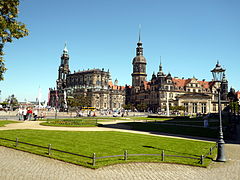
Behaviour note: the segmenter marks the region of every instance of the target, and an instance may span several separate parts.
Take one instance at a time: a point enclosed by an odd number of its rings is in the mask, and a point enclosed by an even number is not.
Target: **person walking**
[[[38,111],[35,109],[33,113],[34,120],[36,121],[38,116]]]
[[[23,111],[20,107],[18,111],[19,120],[23,120]]]
[[[23,113],[23,119],[24,121],[27,120],[27,110],[28,109],[24,108]]]
[[[27,117],[30,122],[32,117],[33,112],[31,108],[29,108],[27,112],[28,116]]]

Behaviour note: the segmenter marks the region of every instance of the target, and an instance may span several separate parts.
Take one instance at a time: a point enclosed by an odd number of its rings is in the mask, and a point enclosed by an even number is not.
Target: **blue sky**
[[[227,69],[226,74],[229,84],[237,90],[240,90],[240,49],[240,0],[100,0],[47,0],[35,1],[21,0],[19,16],[18,20],[26,24],[30,32],[29,36],[15,41],[5,46],[5,57],[8,70],[5,75],[5,80],[0,82],[1,96],[2,101],[11,94],[15,94],[19,101],[28,100],[35,100],[38,95],[38,88],[41,87],[43,99],[47,100],[48,88],[55,87],[61,55],[66,40],[70,58],[70,71],[92,68],[100,68],[109,69],[113,80],[118,79],[120,85],[131,84],[132,60],[135,56],[136,44],[138,40],[138,28],[140,23],[142,28],[141,38],[143,43],[144,55],[147,60],[147,80],[151,78],[153,71],[157,72],[161,55],[164,72],[182,78],[190,78],[194,76],[200,80],[204,79],[211,80],[212,76],[210,70],[214,68],[217,60]]]

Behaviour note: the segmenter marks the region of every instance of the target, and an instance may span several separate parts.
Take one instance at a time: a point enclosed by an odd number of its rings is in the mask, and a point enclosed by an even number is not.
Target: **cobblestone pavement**
[[[200,180],[202,179],[240,180],[240,157],[239,153],[240,149],[240,144],[226,144],[225,148],[227,159],[227,163],[217,163],[215,162],[207,168],[194,167],[190,166],[182,165],[159,163],[138,163],[120,164],[106,167],[94,170],[44,157],[3,147],[0,146],[0,180],[59,180],[63,179],[70,180],[79,179],[88,180],[92,179],[103,180],[108,180],[112,179],[116,180],[120,179],[129,180],[127,179],[136,180],[144,180],[148,179],[152,180],[161,179],[177,180],[194,179]]]
[[[153,180],[162,179],[167,180],[167,179],[171,180],[200,179],[204,180],[208,179],[215,180],[213,179],[230,180],[240,180],[240,170],[239,145],[226,144],[226,150],[228,157],[228,161],[225,163],[214,163],[208,168],[204,168],[173,164],[155,163],[138,163],[120,164],[102,168],[95,170],[90,169],[43,157],[32,154],[11,149],[3,147],[0,147],[0,179],[5,180],[62,180],[60,179],[69,180],[81,179],[86,180],[91,180],[95,179],[100,180],[106,180],[110,179],[119,180],[144,180],[148,179]]]

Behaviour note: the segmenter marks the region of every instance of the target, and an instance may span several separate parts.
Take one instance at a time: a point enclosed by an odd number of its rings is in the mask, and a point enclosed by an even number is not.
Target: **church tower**
[[[70,73],[69,66],[69,58],[68,51],[66,46],[66,42],[65,45],[62,56],[61,57],[61,63],[59,67],[58,74],[58,78],[56,84],[57,82],[57,88],[58,90],[63,89],[66,87],[66,76]]]
[[[221,99],[223,100],[227,100],[228,88],[228,82],[226,78],[225,73],[223,73],[223,78],[221,84]]]
[[[144,56],[143,55],[143,49],[140,34],[140,29],[139,32],[139,40],[137,44],[136,53],[136,58],[135,56],[132,62],[133,68],[132,79],[132,86],[135,87],[140,87],[142,83],[142,82],[146,81],[146,75],[147,77],[146,70],[146,60]]]

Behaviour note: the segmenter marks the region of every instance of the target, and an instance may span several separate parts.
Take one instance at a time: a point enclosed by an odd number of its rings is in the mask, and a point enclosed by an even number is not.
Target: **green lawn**
[[[82,132],[60,131],[26,130],[5,130],[1,132],[1,138],[8,138],[14,140],[17,138],[21,141],[47,147],[50,143],[54,149],[55,148],[60,150],[79,154],[85,156],[91,156],[95,152],[97,157],[101,156],[122,155],[125,149],[130,154],[161,154],[163,149],[167,155],[179,155],[199,158],[201,155],[205,155],[214,144],[214,143],[178,139],[153,136],[129,133],[117,132]],[[50,157],[72,163],[81,165],[86,167],[95,168],[118,163],[135,162],[161,162],[161,157],[155,156],[137,156],[129,157],[127,161],[124,161],[122,157],[103,159],[98,159],[96,162],[96,166],[92,166],[92,160],[84,157],[69,154],[55,151],[53,150]],[[0,139],[0,145],[2,145],[45,156],[49,157],[47,149],[36,147],[19,143],[18,147],[15,147],[15,143],[13,142]],[[211,163],[211,158],[215,157],[216,151],[215,154],[210,156],[204,160],[204,165],[201,165],[198,160],[173,157],[165,157],[165,162],[186,164],[205,167]]]
[[[138,117],[127,117],[129,118],[123,117],[82,117],[80,118],[75,118],[57,119],[45,119],[46,122],[41,123],[41,125],[50,126],[54,126],[73,127],[90,127],[99,126],[97,125],[102,123],[100,122],[110,122],[118,120],[130,121],[141,120],[152,121],[156,122],[157,121],[161,121],[170,120],[166,118],[164,119],[156,118]]]
[[[154,123],[150,122],[146,123],[138,122],[129,122],[127,123],[123,123],[123,124],[128,126],[132,129],[135,130],[148,131],[160,132],[177,134],[194,136],[203,137],[215,138],[218,137],[218,129],[212,129],[200,127],[179,126],[172,124],[174,125],[170,125],[162,123]]]
[[[41,124],[42,125],[51,126],[55,126],[72,127],[93,127],[98,126],[98,120],[96,119],[57,119],[55,120],[49,120],[45,122],[39,124]]]
[[[173,119],[171,118],[158,118],[144,117],[130,116],[132,117],[127,117],[125,118],[130,118],[132,120],[140,120],[155,121],[164,121]]]
[[[0,127],[2,127],[6,125],[6,124],[17,123],[21,123],[18,121],[14,121],[6,120],[2,120],[4,121],[0,121]]]
[[[163,123],[177,124],[180,125],[188,125],[199,126],[203,127],[204,125],[204,121],[202,120],[195,121],[193,120],[184,120],[186,121],[181,120],[177,121],[173,120],[174,121],[168,120],[170,121],[164,121]],[[217,121],[208,121],[208,126],[211,127],[217,127],[219,126],[219,122]]]

